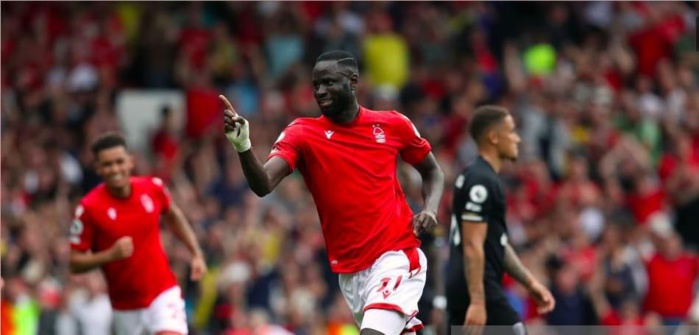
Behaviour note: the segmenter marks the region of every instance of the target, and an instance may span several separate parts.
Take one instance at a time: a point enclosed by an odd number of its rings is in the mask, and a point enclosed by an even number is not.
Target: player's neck
[[[347,108],[336,116],[331,118],[331,122],[342,124],[346,124],[351,122],[355,120],[355,119],[359,113],[359,105],[355,98]]]
[[[502,165],[502,160],[497,153],[494,153],[487,150],[480,150],[479,153],[484,160],[489,163],[496,173],[499,173],[500,170]]]
[[[125,199],[130,197],[132,189],[130,181],[126,186],[119,188],[114,188],[107,186],[107,189],[110,194],[115,197]]]

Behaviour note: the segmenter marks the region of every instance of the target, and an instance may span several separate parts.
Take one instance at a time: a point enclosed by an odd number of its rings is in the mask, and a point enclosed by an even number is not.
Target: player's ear
[[[497,145],[499,141],[498,130],[496,127],[492,127],[487,131],[487,135],[486,135],[489,142],[495,145]]]
[[[357,90],[358,82],[358,74],[354,73],[349,77],[350,83],[350,87],[352,91],[356,91]]]

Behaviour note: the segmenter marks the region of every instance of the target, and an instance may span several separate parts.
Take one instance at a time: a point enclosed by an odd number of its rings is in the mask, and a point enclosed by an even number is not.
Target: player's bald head
[[[328,61],[337,63],[339,69],[349,75],[359,74],[358,68],[358,64],[354,56],[350,53],[345,51],[339,50],[332,50],[334,51],[329,51],[322,54],[316,59],[316,65],[319,63]]]

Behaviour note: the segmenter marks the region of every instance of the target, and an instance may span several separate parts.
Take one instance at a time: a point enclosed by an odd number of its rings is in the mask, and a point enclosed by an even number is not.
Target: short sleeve
[[[160,203],[162,213],[169,211],[172,202],[170,193],[160,178],[155,177],[151,179],[154,185],[155,193],[157,198]]]
[[[466,179],[462,174],[457,178],[456,185],[456,196],[459,201],[455,205],[460,217],[461,221],[477,223],[483,222],[487,222],[491,219],[489,213],[491,212],[494,190],[493,184],[488,178],[473,175]]]
[[[296,168],[301,157],[302,139],[302,128],[294,122],[292,122],[282,131],[273,145],[270,153],[267,159],[268,160],[275,156],[284,159],[290,167],[290,171],[293,172]]]
[[[71,249],[78,251],[86,251],[91,249],[94,235],[94,225],[90,218],[85,206],[81,203],[76,207],[73,220],[70,226],[70,243]]]
[[[431,146],[428,141],[421,137],[420,133],[410,119],[404,115],[398,112],[394,112],[399,116],[400,137],[401,145],[400,154],[402,159],[406,162],[412,165],[415,165],[423,161],[431,150]]]

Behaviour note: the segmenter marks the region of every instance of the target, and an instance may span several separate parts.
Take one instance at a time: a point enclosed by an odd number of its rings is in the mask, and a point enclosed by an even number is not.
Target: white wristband
[[[251,148],[251,143],[250,139],[246,139],[241,143],[233,143],[233,145],[237,152],[240,153],[247,151]]]

